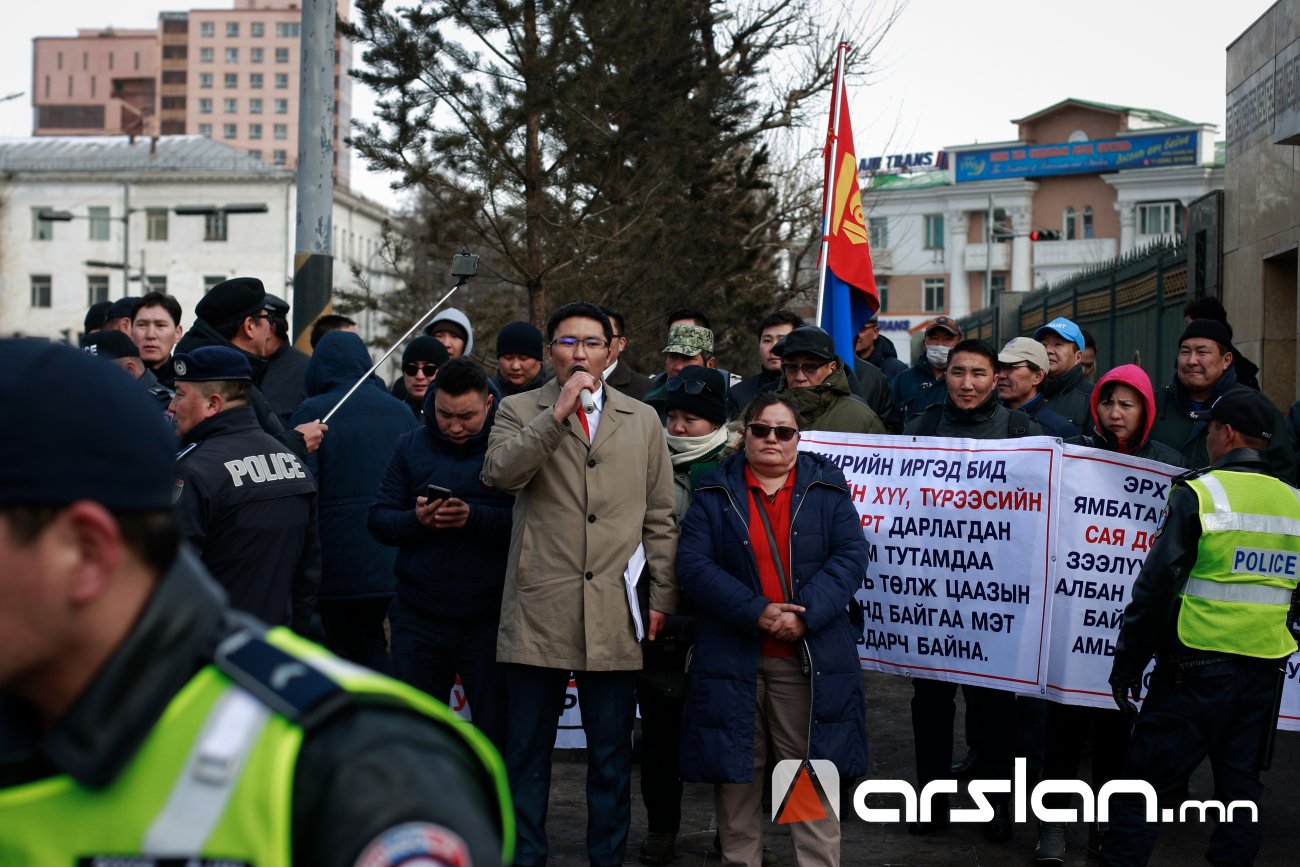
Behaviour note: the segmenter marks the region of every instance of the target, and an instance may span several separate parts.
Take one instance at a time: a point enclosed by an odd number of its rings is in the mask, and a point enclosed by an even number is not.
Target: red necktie
[[[589,421],[585,410],[580,407],[577,413],[580,423],[590,444],[592,440]]]

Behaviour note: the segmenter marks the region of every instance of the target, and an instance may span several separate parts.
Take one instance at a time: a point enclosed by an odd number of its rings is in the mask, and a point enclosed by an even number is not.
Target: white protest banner
[[[582,749],[586,747],[585,734],[582,725],[575,679],[571,675],[568,682],[562,710],[559,719],[555,743],[556,749]],[[447,703],[450,708],[463,718],[472,721],[472,711],[468,703],[462,682],[458,675]]]
[[[1286,677],[1277,727],[1282,730],[1291,731],[1300,731],[1300,651],[1290,657],[1286,663]]]
[[[862,654],[863,668],[1042,695],[1047,673],[1046,621],[1055,537],[1054,510],[1062,463],[1059,443],[1048,437],[990,440],[838,434],[814,431],[801,436],[801,449],[826,456],[843,469],[871,548],[871,561],[860,601],[867,619]]]
[[[1058,523],[1055,577],[1053,583],[1047,697],[1059,702],[1113,709],[1115,705],[1108,682],[1115,641],[1134,582],[1144,562],[1169,494],[1170,478],[1183,470],[1165,464],[1083,446],[1064,445],[1062,484]]]

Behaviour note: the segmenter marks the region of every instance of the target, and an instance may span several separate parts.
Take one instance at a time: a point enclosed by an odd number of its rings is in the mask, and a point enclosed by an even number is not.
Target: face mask
[[[952,347],[940,345],[932,345],[926,347],[926,358],[928,363],[933,367],[940,369],[946,369]]]

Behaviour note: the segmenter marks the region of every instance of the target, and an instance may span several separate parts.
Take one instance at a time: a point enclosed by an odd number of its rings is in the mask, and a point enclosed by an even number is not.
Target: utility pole
[[[292,312],[294,343],[303,351],[310,352],[309,336],[312,325],[319,316],[328,311],[331,303],[332,273],[333,130],[334,114],[335,27],[336,9],[334,0],[306,0],[302,5],[298,140],[296,168],[297,207]]]

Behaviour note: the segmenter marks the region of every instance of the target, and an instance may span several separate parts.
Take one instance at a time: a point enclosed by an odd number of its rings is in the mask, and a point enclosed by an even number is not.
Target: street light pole
[[[123,250],[122,261],[125,266],[129,266],[129,236],[130,213],[129,183],[124,181],[122,185],[124,206],[122,219],[123,225]],[[123,285],[122,298],[130,296],[129,285],[129,268],[123,267]],[[142,285],[145,283],[142,264],[142,270],[141,275]]]

